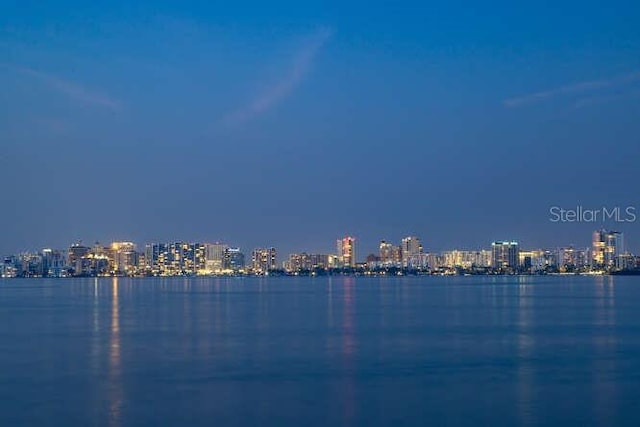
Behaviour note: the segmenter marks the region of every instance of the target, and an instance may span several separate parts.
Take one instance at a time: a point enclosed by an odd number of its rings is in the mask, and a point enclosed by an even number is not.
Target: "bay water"
[[[571,426],[640,426],[640,278],[597,276],[357,277],[335,276],[331,277],[0,279],[0,426],[42,425],[59,426],[423,426]]]

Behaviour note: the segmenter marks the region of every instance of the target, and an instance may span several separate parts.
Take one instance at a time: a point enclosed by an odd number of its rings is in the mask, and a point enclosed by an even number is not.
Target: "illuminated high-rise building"
[[[498,241],[492,243],[492,267],[498,269],[517,269],[519,262],[519,247],[517,242],[513,241]]]
[[[385,262],[389,262],[391,260],[391,256],[393,245],[393,244],[384,240],[383,239],[380,243],[379,248],[379,254],[380,262],[384,264]]]
[[[245,256],[238,247],[226,247],[224,255],[224,262],[223,266],[225,270],[229,270],[236,271],[243,269],[245,266]]]
[[[84,246],[80,243],[77,243],[70,246],[68,254],[68,261],[69,265],[73,266],[78,260],[88,255],[91,249],[90,247]]]
[[[186,242],[175,242],[173,243],[156,243],[146,245],[144,259],[146,264],[145,268],[149,274],[164,276],[183,275],[195,274],[202,268],[198,253],[202,252],[200,245]]]
[[[203,273],[205,271],[206,263],[206,244],[198,243],[194,243],[194,265],[196,273],[199,274]]]
[[[591,254],[593,267],[603,267],[605,262],[604,262],[606,239],[606,230],[597,230],[593,232],[592,241],[592,250]]]
[[[570,247],[559,248],[557,252],[557,267],[562,272],[582,269],[588,266],[588,249],[579,249],[569,246]]]
[[[347,236],[337,240],[337,251],[338,261],[341,267],[356,267],[356,255],[355,238],[353,237]]]
[[[620,268],[619,262],[620,256],[624,255],[624,242],[623,233],[615,231],[610,231],[607,235],[606,241],[605,264],[607,268]]]
[[[90,254],[91,248],[87,246],[83,246],[80,242],[70,246],[68,253],[68,264],[71,268],[74,275],[79,276],[84,274],[86,269],[83,260]]]
[[[309,270],[312,268],[310,255],[305,252],[301,253],[294,253],[289,255],[289,259],[285,263],[284,268],[289,271],[293,271],[295,272],[305,270]]]
[[[489,267],[491,264],[491,251],[469,251],[453,250],[451,251],[446,251],[441,254],[443,258],[443,266],[449,268],[455,268],[460,267],[464,268],[481,267]]]
[[[206,244],[205,247],[205,270],[212,273],[223,271],[224,267],[225,253],[227,246],[221,243],[215,243],[213,244]]]
[[[277,269],[277,253],[274,247],[268,248],[258,248],[253,250],[252,255],[252,266],[254,271],[260,273],[266,273],[271,270]]]
[[[52,277],[65,277],[67,274],[67,258],[66,254],[62,251],[55,250],[49,249],[43,249],[42,253],[43,263],[43,271],[45,276]]]
[[[327,254],[310,254],[309,256],[309,260],[311,268],[329,268],[330,266],[330,260],[331,256]]]
[[[135,249],[135,244],[131,242],[111,242],[109,255],[112,273],[121,274],[133,274],[136,270],[138,259]]]
[[[530,272],[539,272],[544,270],[548,267],[555,266],[555,256],[550,258],[549,255],[554,253],[552,251],[538,250],[518,250],[518,265],[524,270]]]
[[[434,253],[426,253],[425,258],[426,266],[433,270],[441,268],[446,266],[446,260],[444,254]]]
[[[598,230],[593,233],[592,250],[592,265],[597,268],[607,268],[605,269],[621,268],[620,261],[620,256],[624,254],[624,242],[623,233],[615,231],[609,231],[602,229],[604,230]]]
[[[167,245],[163,243],[153,243],[145,245],[145,254],[144,258],[145,264],[145,270],[150,274],[156,275],[160,275],[165,268],[167,260],[169,256],[167,249]]]
[[[400,266],[402,261],[402,251],[401,247],[393,244],[382,239],[379,246],[379,255],[380,261],[379,261],[382,266]]]
[[[412,236],[407,237],[403,238],[401,242],[402,264],[403,267],[421,267],[422,259],[423,248],[418,237]]]

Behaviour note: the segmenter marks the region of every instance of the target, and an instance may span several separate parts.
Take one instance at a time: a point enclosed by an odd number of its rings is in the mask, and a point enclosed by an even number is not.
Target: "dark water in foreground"
[[[483,425],[608,426],[640,426],[640,277],[360,278],[164,279],[0,280],[0,426],[41,425],[80,426],[206,426],[366,426],[398,425],[475,426]]]

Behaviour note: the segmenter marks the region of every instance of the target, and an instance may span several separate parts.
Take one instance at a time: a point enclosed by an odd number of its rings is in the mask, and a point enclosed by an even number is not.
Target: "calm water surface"
[[[543,277],[369,278],[335,277],[331,278],[229,278],[0,280],[0,425],[121,426],[151,425],[156,426],[397,426],[408,425],[461,426],[497,425],[532,426],[640,426],[640,277]]]

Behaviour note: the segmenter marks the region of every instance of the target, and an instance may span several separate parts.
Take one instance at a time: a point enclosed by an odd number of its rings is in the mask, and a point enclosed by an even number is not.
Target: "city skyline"
[[[490,246],[471,250],[458,248],[445,251],[425,250],[419,237],[414,235],[404,237],[397,244],[383,239],[379,241],[378,251],[358,258],[358,239],[352,236],[339,238],[334,252],[322,253],[309,250],[300,251],[283,256],[275,246],[255,247],[250,250],[220,242],[213,243],[180,241],[139,245],[130,241],[113,241],[105,246],[99,242],[92,245],[75,242],[65,250],[46,248],[38,252],[26,252],[6,256],[0,266],[1,277],[45,276],[54,277],[115,275],[138,276],[174,276],[178,275],[263,274],[280,270],[288,272],[363,268],[372,271],[391,269],[414,270],[429,272],[464,272],[502,274],[546,272],[580,272],[634,270],[640,269],[640,258],[626,247],[624,233],[613,230],[600,229],[593,232],[591,245],[587,247],[573,246],[528,248],[515,241],[493,241]]]
[[[638,226],[634,223],[592,223],[580,224],[579,230],[585,230],[577,234],[579,239],[571,240],[564,240],[560,237],[555,238],[553,243],[542,241],[536,238],[533,243],[518,237],[520,233],[496,233],[492,236],[479,242],[455,242],[434,244],[427,238],[419,237],[418,245],[426,241],[426,246],[429,250],[439,252],[450,250],[474,250],[484,248],[490,248],[491,242],[500,241],[516,241],[528,247],[533,248],[591,247],[594,230],[614,230],[625,234],[625,247],[629,252],[640,253],[640,242],[634,234]],[[73,239],[54,244],[50,242],[38,245],[24,245],[5,249],[0,255],[11,253],[27,252],[39,248],[57,248],[66,247],[71,244],[80,242],[88,246],[103,242],[124,242],[129,241],[144,244],[151,242],[178,242],[182,241],[216,243],[232,242],[233,246],[251,249],[258,248],[262,245],[275,244],[284,253],[296,253],[307,251],[322,253],[337,253],[335,241],[325,239],[319,242],[308,244],[286,242],[284,245],[281,239],[275,238],[269,241],[258,242],[254,239],[247,239],[243,240],[228,236],[224,238],[205,238],[201,237],[193,238],[176,237],[174,238],[136,239],[124,236],[124,237],[100,239]],[[403,238],[414,236],[425,236],[415,232],[393,233],[393,238],[365,236],[354,232],[352,235],[357,237],[358,243],[357,261],[369,254],[378,252],[380,242],[385,241],[401,245]],[[563,224],[559,225],[572,228],[573,224]],[[558,224],[551,224],[550,227],[558,227]],[[348,238],[348,233],[341,233]],[[125,233],[117,233],[118,237]],[[303,237],[299,241],[307,241]]]

